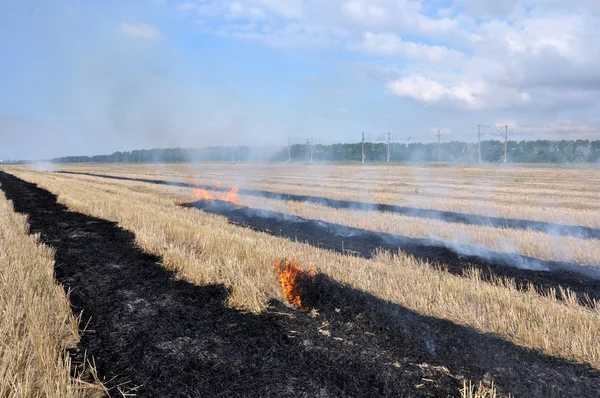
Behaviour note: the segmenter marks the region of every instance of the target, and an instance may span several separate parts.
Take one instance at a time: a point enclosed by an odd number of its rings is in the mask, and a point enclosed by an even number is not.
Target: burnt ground
[[[326,222],[319,220],[306,219],[288,214],[250,208],[216,200],[212,201],[200,201],[185,203],[181,206],[198,208],[210,213],[226,216],[234,224],[309,244],[336,252],[370,258],[379,250],[395,252],[399,249],[417,258],[442,267],[456,275],[463,275],[466,269],[475,268],[480,270],[483,278],[489,281],[502,277],[513,278],[521,289],[526,289],[531,284],[541,293],[546,293],[556,288],[558,298],[562,298],[558,287],[568,288],[576,294],[582,305],[593,305],[593,300],[600,301],[600,267],[586,267],[570,263],[545,261],[512,253],[501,253],[467,245],[454,245],[448,246],[446,242],[427,239],[417,239],[391,234],[375,232]]]
[[[570,236],[582,239],[600,239],[600,229],[581,226],[567,225],[520,219],[511,219],[496,217],[491,217],[465,213],[453,212],[393,205],[333,199],[315,196],[287,194],[261,190],[239,189],[239,194],[288,201],[308,202],[339,209],[345,209],[369,211],[380,211],[402,214],[407,216],[446,221],[447,222],[508,228],[540,231],[551,235],[564,236]],[[57,173],[95,176],[96,177],[119,180],[134,181],[163,185],[186,187],[196,187],[209,190],[224,191],[228,189],[226,188],[204,185],[197,185],[173,181],[133,178],[109,175],[63,171]]]
[[[73,353],[74,361],[80,363],[86,351],[87,358],[93,357],[100,376],[113,391],[119,386],[145,397],[185,397],[196,396],[219,397],[342,397],[346,396],[433,397],[456,396],[463,377],[495,383],[501,392],[526,397],[595,397],[600,386],[600,374],[589,367],[521,348],[502,339],[442,320],[426,317],[358,290],[342,286],[323,275],[317,275],[314,286],[303,295],[304,303],[317,309],[318,313],[312,315],[272,300],[264,313],[257,316],[224,306],[229,291],[222,285],[195,286],[180,280],[160,266],[161,259],[143,252],[135,246],[133,234],[108,221],[69,211],[51,193],[0,171],[0,184],[17,211],[28,215],[32,233],[40,233],[42,241],[55,249],[55,277],[70,293],[73,312],[82,315],[82,324],[87,326],[78,351]]]

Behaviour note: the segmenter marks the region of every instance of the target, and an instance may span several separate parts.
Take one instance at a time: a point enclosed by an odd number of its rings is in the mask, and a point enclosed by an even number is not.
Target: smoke
[[[15,49],[9,68],[14,68],[15,89],[7,93],[17,98],[13,109],[7,109],[0,103],[0,114],[28,115],[19,130],[27,130],[28,142],[13,136],[6,157],[23,159],[106,153],[143,148],[200,147],[215,145],[283,145],[289,132],[286,124],[269,105],[256,101],[232,68],[226,65],[230,61],[223,52],[192,43],[182,42],[179,34],[201,43],[201,35],[190,26],[188,31],[181,32],[175,11],[163,1],[144,2],[143,6],[134,2],[109,2],[93,3],[70,0],[39,2],[32,0],[7,0],[0,5],[0,24],[16,21],[15,36],[28,44]],[[46,139],[50,129],[53,139]]]
[[[432,246],[438,246],[445,247],[458,254],[477,257],[492,263],[497,263],[522,269],[538,271],[553,271],[546,265],[542,261],[524,256],[518,253],[516,246],[506,239],[501,242],[501,247],[498,251],[494,251],[470,244],[470,237],[457,232],[451,241],[437,237],[433,231],[429,237]],[[596,277],[600,277],[599,273]]]
[[[54,172],[58,169],[56,167],[53,163],[49,162],[40,161],[27,164],[29,166],[28,167],[32,168],[37,171],[42,172]]]
[[[329,249],[338,248],[339,240],[330,239],[334,236],[341,238],[341,242],[346,242],[346,250],[359,253],[363,256],[370,257],[378,249],[390,250],[394,252],[399,249],[411,254],[440,257],[439,249],[444,248],[450,251],[444,255],[453,257],[456,262],[456,258],[467,257],[469,262],[511,267],[527,270],[549,272],[568,272],[577,273],[593,279],[600,279],[600,271],[599,267],[582,266],[565,262],[541,260],[516,253],[514,247],[506,246],[504,251],[495,251],[464,243],[465,239],[457,235],[455,240],[438,239],[433,235],[427,239],[417,239],[386,233],[382,233],[313,219],[309,219],[268,210],[243,207],[233,207],[229,203],[218,201],[198,202],[187,205],[201,208],[207,211],[224,215],[247,226],[272,229],[271,233],[300,240]]]

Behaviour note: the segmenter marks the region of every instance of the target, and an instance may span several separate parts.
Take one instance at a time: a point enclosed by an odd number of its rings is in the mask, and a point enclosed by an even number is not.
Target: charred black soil
[[[233,224],[310,244],[314,246],[342,253],[370,258],[379,250],[397,252],[399,249],[417,258],[442,267],[456,275],[463,275],[466,269],[480,269],[483,279],[494,280],[500,277],[514,279],[518,287],[526,289],[532,284],[540,293],[544,294],[555,288],[558,299],[562,297],[559,287],[567,288],[576,294],[582,305],[593,305],[593,300],[600,301],[600,267],[586,267],[569,263],[545,261],[512,253],[499,253],[473,246],[463,245],[445,246],[446,242],[427,239],[417,239],[349,227],[317,220],[306,219],[287,214],[250,208],[216,200],[208,201],[203,200],[184,204],[182,206],[198,208],[210,213],[226,216]]]
[[[596,396],[600,383],[598,372],[588,367],[520,348],[503,340],[449,322],[423,316],[360,291],[339,284],[323,275],[318,275],[313,286],[303,295],[303,301],[320,312],[312,315],[272,300],[268,310],[258,316],[225,307],[228,290],[222,285],[196,286],[180,280],[160,266],[160,259],[136,248],[133,234],[108,221],[69,211],[50,193],[0,171],[0,185],[17,210],[28,215],[32,233],[40,233],[41,240],[56,250],[56,278],[70,293],[74,313],[82,315],[82,323],[88,325],[75,360],[81,360],[84,350],[95,359],[99,374],[110,388],[120,387],[145,397],[249,397],[336,397],[341,396],[440,397],[457,396],[462,377],[495,381],[501,392],[530,397]]]
[[[600,239],[600,229],[580,226],[557,224],[528,220],[482,216],[473,214],[426,209],[411,207],[334,199],[315,196],[287,194],[268,191],[244,189],[239,189],[239,194],[288,201],[308,202],[338,209],[387,212],[428,219],[440,220],[448,222],[465,224],[540,231],[551,235],[564,236],[570,236],[582,239]],[[227,188],[203,185],[197,185],[181,182],[152,179],[131,178],[127,177],[89,173],[62,171],[57,173],[84,175],[110,179],[142,182],[163,185],[186,187],[197,187],[209,190],[223,191]]]

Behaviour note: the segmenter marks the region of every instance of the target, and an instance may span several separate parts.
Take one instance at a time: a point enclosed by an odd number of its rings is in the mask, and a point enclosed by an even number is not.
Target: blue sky
[[[308,136],[321,143],[359,141],[362,130],[377,135],[391,132],[401,139],[411,136],[413,141],[433,141],[438,127],[446,140],[476,140],[477,125],[509,124],[515,129],[515,139],[598,137],[600,38],[598,19],[600,4],[591,0],[572,0],[567,10],[559,0],[327,0],[107,0],[3,0],[0,4],[0,158],[39,158],[155,147],[223,145],[258,145],[305,141]]]

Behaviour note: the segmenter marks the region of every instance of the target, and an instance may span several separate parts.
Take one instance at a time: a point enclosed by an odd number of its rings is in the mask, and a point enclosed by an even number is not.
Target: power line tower
[[[497,133],[494,135],[504,137],[504,153],[505,151],[504,158],[504,163],[507,163],[507,146],[508,136],[513,133],[514,133],[514,130],[509,130],[507,125],[503,126],[496,126]]]
[[[489,126],[478,125],[478,161],[480,165],[482,163],[481,150],[481,136],[485,134],[481,132],[482,128],[485,129],[491,127]]]
[[[361,163],[365,164],[365,149],[364,151],[365,143],[365,134],[366,133],[362,132],[362,150]]]
[[[438,160],[441,164],[442,159],[441,152],[441,136],[440,129],[437,129],[438,133],[437,132],[438,144]]]
[[[391,133],[388,132],[387,137],[387,158],[386,160],[389,164],[390,160],[390,146],[392,138]],[[394,138],[396,138],[395,135]]]
[[[364,131],[362,134],[362,152],[361,163],[365,164],[365,140],[370,138],[372,135],[372,133],[368,133],[365,135]]]
[[[378,142],[379,141],[386,141],[387,143],[387,162],[390,162],[391,153],[390,152],[390,148],[392,140],[395,140],[399,138],[399,135],[392,135],[388,131],[387,135],[381,135],[377,137]],[[410,137],[404,139],[409,140],[412,138]]]
[[[313,139],[312,137],[307,139],[307,143],[306,143],[308,151],[307,150],[307,155],[309,162],[312,162],[313,160],[313,151],[314,137]]]

